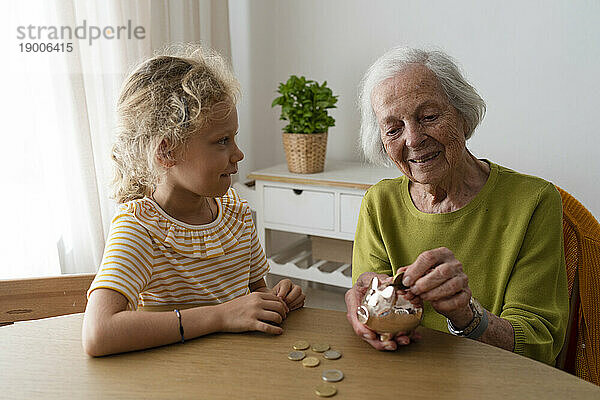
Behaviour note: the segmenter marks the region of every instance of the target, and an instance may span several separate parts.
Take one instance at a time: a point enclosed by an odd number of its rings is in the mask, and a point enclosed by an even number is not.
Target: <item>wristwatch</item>
[[[474,316],[472,320],[464,329],[460,330],[455,328],[450,320],[447,318],[447,324],[448,330],[452,335],[474,339],[481,337],[487,328],[488,324],[488,317],[485,310],[477,300],[471,297],[469,301],[469,306]]]

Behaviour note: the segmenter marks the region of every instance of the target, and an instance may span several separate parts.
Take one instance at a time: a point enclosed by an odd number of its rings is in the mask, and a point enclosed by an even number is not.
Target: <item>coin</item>
[[[333,350],[328,350],[323,353],[323,357],[326,359],[333,360],[339,359],[341,357],[341,353],[339,351]]]
[[[301,341],[298,341],[293,344],[293,348],[296,350],[304,350],[309,348],[310,346],[308,342],[303,340],[299,340]]]
[[[330,346],[327,344],[315,344],[312,346],[312,350],[315,352],[321,353],[326,351],[330,349]]]
[[[394,276],[392,285],[398,289],[404,290],[408,290],[410,288],[402,283],[402,281],[404,277],[404,271],[399,273]]]
[[[342,371],[334,369],[330,370],[327,370],[323,371],[322,375],[322,379],[325,381],[330,382],[336,382],[341,381],[344,377]]]
[[[336,394],[337,390],[335,386],[330,384],[324,383],[319,385],[315,388],[315,392],[318,396],[323,397],[330,397]]]
[[[315,367],[319,365],[320,361],[315,357],[306,357],[302,362],[303,366],[306,367]]]
[[[288,354],[288,359],[295,361],[299,361],[305,358],[305,353],[302,351],[293,351]]]

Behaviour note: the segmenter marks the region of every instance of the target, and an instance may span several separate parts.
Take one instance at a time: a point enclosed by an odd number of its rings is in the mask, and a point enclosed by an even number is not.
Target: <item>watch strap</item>
[[[465,337],[473,339],[479,338],[485,331],[488,325],[488,317],[486,312],[476,299],[475,300],[472,296],[469,302],[469,306],[473,314],[473,319],[464,329],[460,330],[454,327],[451,321],[447,319],[448,332],[456,336]]]
[[[465,335],[465,337],[472,339],[477,339],[483,335],[483,334],[486,330],[487,329],[489,320],[488,319],[488,315],[485,309],[483,309],[481,319],[479,323],[469,334]]]

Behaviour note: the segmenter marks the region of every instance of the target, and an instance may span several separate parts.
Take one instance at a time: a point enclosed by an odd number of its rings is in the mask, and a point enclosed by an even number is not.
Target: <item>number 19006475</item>
[[[33,53],[44,52],[49,53],[56,52],[60,53],[69,52],[73,52],[73,45],[71,42],[53,43],[43,43],[34,42],[32,43],[28,42],[23,43],[19,43],[19,48],[22,53]]]

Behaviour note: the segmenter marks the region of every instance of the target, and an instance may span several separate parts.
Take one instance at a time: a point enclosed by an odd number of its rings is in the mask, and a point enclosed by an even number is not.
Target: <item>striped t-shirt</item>
[[[247,202],[239,198],[234,189],[230,188],[224,196],[215,199],[218,206],[218,215],[212,223],[201,225],[190,225],[174,219],[165,212],[152,200],[147,197],[122,204],[113,219],[100,268],[88,292],[88,298],[92,291],[98,288],[110,288],[124,295],[134,310],[139,306],[192,305],[212,305],[225,302],[248,293],[250,284],[263,278],[268,271],[268,263],[259,241]]]

